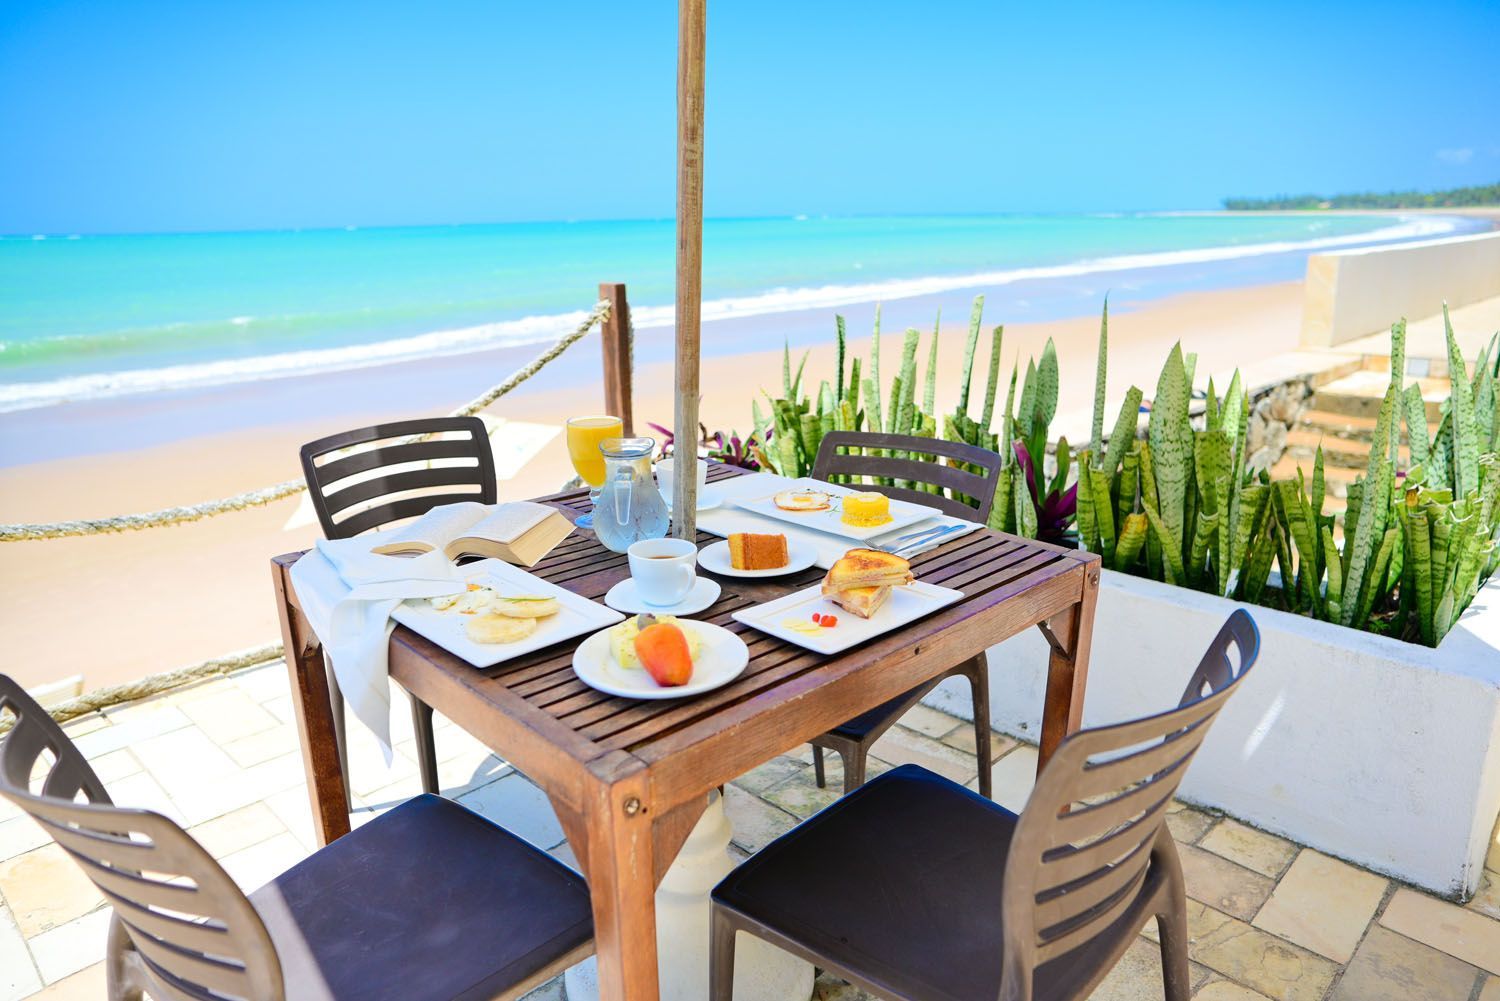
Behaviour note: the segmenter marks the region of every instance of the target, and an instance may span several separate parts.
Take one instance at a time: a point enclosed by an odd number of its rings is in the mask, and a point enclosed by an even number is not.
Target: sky
[[[709,2],[705,206],[709,216],[1214,209],[1224,196],[1443,187],[1500,182],[1500,2],[1075,3],[716,0]],[[226,2],[2,0],[0,21],[0,233],[91,233],[670,217],[674,200],[676,4],[663,0],[515,4],[504,0]]]

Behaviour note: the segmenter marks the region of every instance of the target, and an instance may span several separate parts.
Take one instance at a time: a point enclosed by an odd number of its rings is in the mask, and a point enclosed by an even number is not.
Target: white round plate
[[[805,570],[816,563],[817,552],[811,547],[788,539],[788,564],[783,567],[759,570],[740,570],[732,566],[729,543],[725,540],[706,546],[698,552],[698,564],[704,570],[718,575],[747,578],[760,578],[781,576]]]
[[[679,627],[693,631],[700,641],[701,649],[690,680],[685,686],[660,687],[644,669],[628,669],[620,667],[613,658],[607,629],[595,633],[583,641],[576,649],[572,665],[576,675],[587,685],[606,694],[639,699],[669,699],[697,695],[720,687],[734,680],[743,672],[748,662],[748,648],[738,635],[719,626],[695,620],[680,620]]]
[[[611,588],[604,598],[605,605],[628,614],[644,613],[663,614],[679,616],[694,614],[710,607],[720,597],[721,587],[717,582],[705,577],[697,577],[693,588],[681,602],[670,606],[658,606],[647,603],[640,597],[634,578],[627,578]]]

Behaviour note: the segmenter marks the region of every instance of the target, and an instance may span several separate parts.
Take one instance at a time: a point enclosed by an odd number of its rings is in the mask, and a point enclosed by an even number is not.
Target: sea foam
[[[69,376],[51,380],[0,384],[0,413],[86,400],[187,389],[365,368],[497,348],[549,342],[575,328],[587,315],[586,310],[542,315],[336,348],[313,349],[195,363]],[[1242,258],[1442,235],[1457,227],[1450,218],[1400,217],[1395,225],[1364,233],[1333,237],[1112,256],[1057,265],[802,288],[774,288],[753,295],[712,299],[702,304],[704,322],[901,299],[971,288],[999,286],[1025,280],[1049,279]],[[639,305],[632,308],[633,325],[637,330],[672,327],[675,309],[669,305]]]

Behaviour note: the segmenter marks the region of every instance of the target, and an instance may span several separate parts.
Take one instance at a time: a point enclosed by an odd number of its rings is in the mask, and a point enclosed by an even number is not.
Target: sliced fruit
[[[640,630],[634,640],[634,648],[643,666],[656,682],[663,687],[674,687],[686,684],[691,678],[693,666],[691,653],[687,639],[680,627],[665,623],[659,623]]]

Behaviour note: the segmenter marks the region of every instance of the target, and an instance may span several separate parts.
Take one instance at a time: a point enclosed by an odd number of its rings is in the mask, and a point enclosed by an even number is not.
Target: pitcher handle
[[[630,484],[633,479],[633,472],[627,467],[622,467],[616,471],[613,493],[616,517],[618,524],[622,527],[629,526],[630,514],[633,491]],[[623,513],[621,509],[623,497]]]

